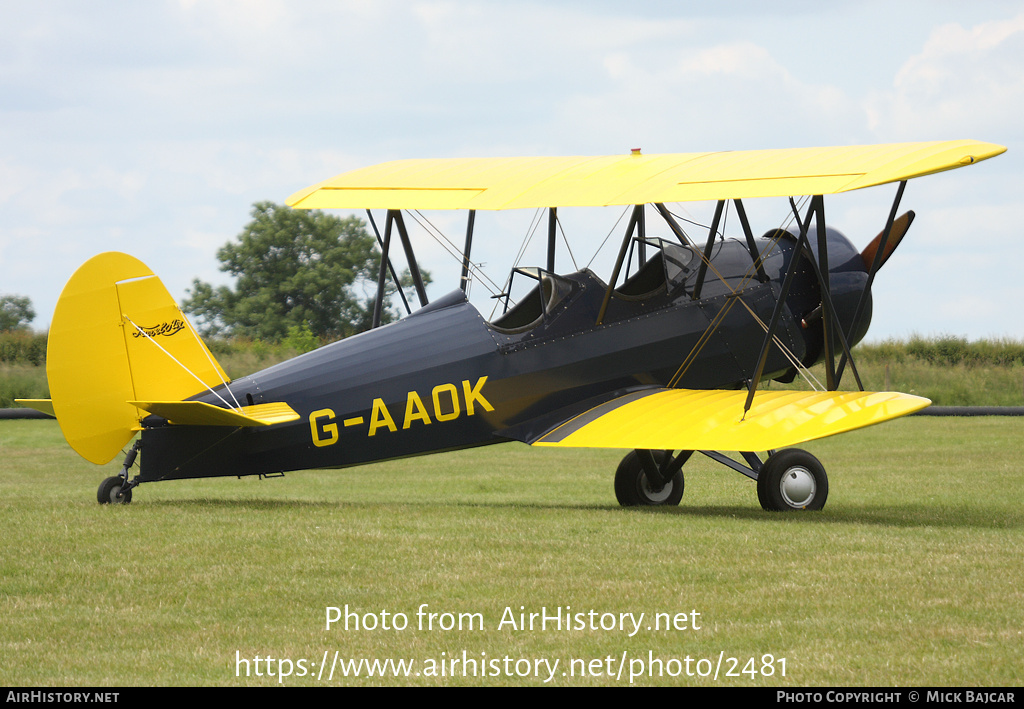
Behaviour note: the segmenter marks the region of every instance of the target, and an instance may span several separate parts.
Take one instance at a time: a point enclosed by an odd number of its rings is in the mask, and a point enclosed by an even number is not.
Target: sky
[[[1005,145],[1008,152],[987,162],[910,181],[901,205],[918,213],[910,233],[876,279],[870,342],[916,335],[1024,339],[1024,280],[1018,276],[1024,251],[1018,228],[1024,190],[1024,13],[1019,2],[916,0],[897,2],[585,2],[334,0],[98,0],[94,2],[0,0],[0,293],[29,296],[38,315],[32,327],[47,330],[61,287],[81,263],[101,251],[125,251],[148,263],[180,302],[195,278],[217,284],[231,282],[218,270],[217,249],[240,234],[256,201],[284,202],[292,193],[336,174],[388,160],[424,157],[565,155],[687,152],[971,139]],[[517,211],[478,214],[473,251],[495,281],[503,281],[534,216]],[[861,249],[882,228],[896,189],[889,185],[825,199],[828,219]],[[585,266],[619,217],[621,209],[559,214],[569,245],[559,252],[559,267]],[[433,299],[456,287],[460,267],[429,237],[415,233],[417,255],[435,279],[427,294]],[[785,221],[785,201],[746,204],[758,233]],[[438,213],[430,219],[458,244],[465,231],[465,213]],[[621,224],[591,266],[607,276]],[[678,210],[706,224],[713,205],[686,204]],[[521,264],[544,264],[544,239],[536,238]],[[492,303],[484,289],[473,288],[473,299],[487,316]]]

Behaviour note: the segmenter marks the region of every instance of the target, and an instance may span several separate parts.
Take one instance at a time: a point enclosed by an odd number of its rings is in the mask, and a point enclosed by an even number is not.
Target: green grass
[[[562,676],[570,659],[642,658],[708,658],[786,658],[786,676],[686,677],[639,678],[638,684],[746,686],[1014,686],[1023,674],[1024,478],[1020,465],[1024,420],[1012,418],[910,418],[806,445],[829,468],[831,495],[822,513],[787,515],[761,512],[752,482],[699,456],[686,465],[686,495],[678,509],[621,509],[615,505],[611,479],[621,451],[540,450],[512,444],[337,471],[308,471],[277,479],[215,479],[142,485],[130,506],[97,506],[95,487],[118,467],[95,468],[70,452],[53,421],[0,421],[0,511],[4,532],[0,571],[0,685],[276,685],[277,677],[235,677],[236,655],[319,663],[325,651],[355,658],[493,658],[559,659],[554,685],[623,685],[628,678]],[[570,606],[574,613],[699,613],[700,630],[640,630],[632,639],[621,631],[497,629],[505,608],[530,611]],[[362,614],[405,613],[411,625],[404,631],[325,629],[325,608],[346,605]],[[511,685],[543,683],[533,677],[339,679],[330,684]],[[430,611],[481,615],[485,629],[418,631],[415,613],[424,602]],[[310,678],[292,677],[288,685],[317,684]]]

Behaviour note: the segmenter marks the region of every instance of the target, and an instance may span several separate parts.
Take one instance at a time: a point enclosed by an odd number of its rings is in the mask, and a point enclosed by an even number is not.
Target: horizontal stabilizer
[[[628,394],[591,409],[532,441],[531,445],[546,446],[673,450],[759,451],[773,450],[883,422],[924,408],[931,403],[928,399],[902,393],[766,391],[756,391],[751,409],[743,416],[747,390],[650,389]]]
[[[167,419],[173,425],[220,426],[243,427],[266,426],[298,420],[300,416],[286,403],[268,403],[241,407],[237,409],[228,409],[197,401],[130,401],[129,404]]]
[[[23,406],[34,409],[50,416],[55,416],[52,400],[50,399],[15,399],[15,402]]]

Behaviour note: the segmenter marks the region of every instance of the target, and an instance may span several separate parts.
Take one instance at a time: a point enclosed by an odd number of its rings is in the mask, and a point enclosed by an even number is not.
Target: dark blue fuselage
[[[730,240],[718,243],[698,300],[692,296],[699,255],[687,246],[668,246],[615,292],[600,325],[597,321],[607,286],[587,270],[564,276],[545,275],[531,294],[504,316],[489,324],[458,290],[392,324],[329,345],[229,384],[230,393],[241,403],[287,402],[300,416],[298,422],[258,428],[180,427],[148,419],[143,434],[141,481],[182,478],[257,474],[311,468],[338,467],[512,440],[527,440],[602,401],[638,388],[669,386],[699,389],[737,388],[750,378],[787,269],[796,251],[794,241],[783,239],[763,265],[768,281],[759,283],[747,245]],[[805,267],[796,275],[777,334],[793,357],[807,365],[818,359],[822,351],[820,326],[801,327],[800,321],[820,304],[819,284]],[[839,251],[831,282],[837,311],[849,320],[866,282],[866,274],[840,255],[854,249],[836,232],[830,235],[830,250]],[[771,347],[764,377],[781,376],[793,366],[778,347]],[[867,322],[843,328],[861,339]],[[219,398],[207,393],[193,398],[219,406]]]

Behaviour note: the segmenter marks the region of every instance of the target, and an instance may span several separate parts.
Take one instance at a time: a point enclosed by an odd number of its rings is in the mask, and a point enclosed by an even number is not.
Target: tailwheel
[[[673,459],[670,451],[632,451],[623,458],[617,469],[614,483],[616,498],[621,506],[645,506],[678,505],[684,493],[684,477],[681,469],[682,465],[689,456],[687,452]],[[649,455],[648,465],[653,465],[652,475],[648,476],[641,458],[645,454]]]
[[[138,475],[129,482],[129,472],[135,462],[142,445],[139,438],[125,456],[121,474],[107,478],[100,484],[97,493],[97,499],[100,504],[129,504],[132,499],[132,490],[139,482]]]
[[[757,492],[759,501],[763,509],[770,511],[809,510],[821,510],[825,504],[828,493],[828,479],[823,466],[812,454],[800,449],[785,449],[773,453],[764,464],[757,477]]]
[[[97,499],[100,504],[130,504],[132,497],[132,488],[124,485],[126,479],[120,476],[113,476],[105,479],[100,485],[97,492]]]

